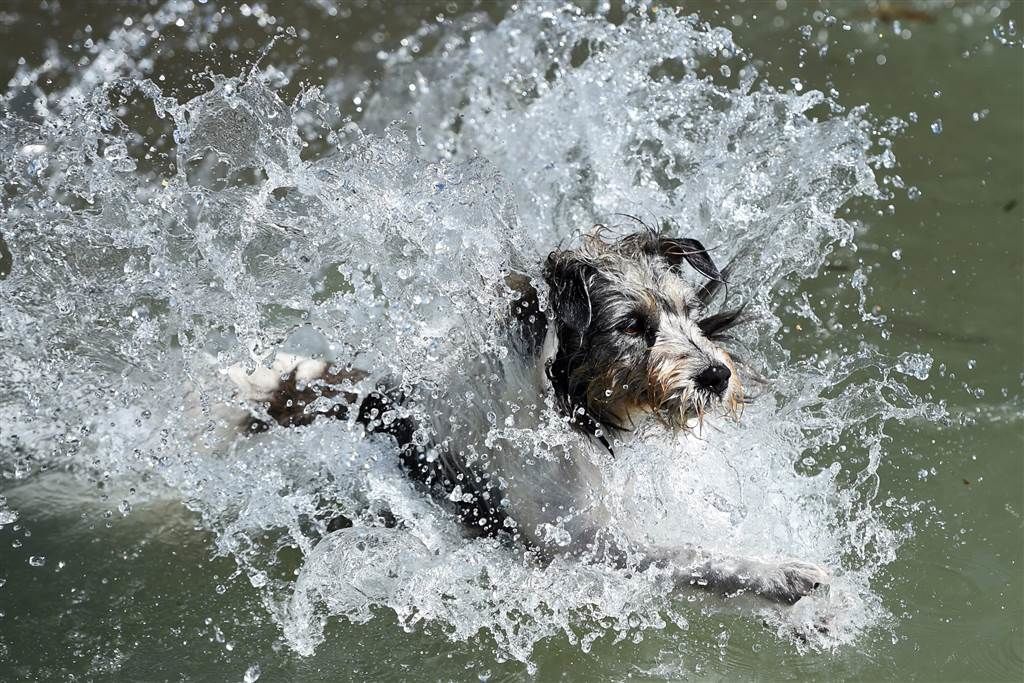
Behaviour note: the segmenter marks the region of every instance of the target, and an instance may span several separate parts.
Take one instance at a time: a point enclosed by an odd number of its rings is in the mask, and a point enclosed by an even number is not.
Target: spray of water
[[[837,215],[849,202],[879,197],[868,112],[844,109],[821,92],[782,91],[766,84],[727,30],[668,12],[637,13],[616,24],[600,13],[529,3],[492,26],[483,16],[420,31],[389,57],[360,119],[340,126],[330,84],[285,102],[258,67],[240,77],[211,76],[205,94],[180,102],[145,76],[145,36],[111,35],[106,68],[87,68],[65,88],[18,110],[25,91],[12,91],[0,131],[5,191],[0,233],[12,265],[0,284],[0,348],[4,349],[0,394],[4,469],[19,479],[59,466],[87,479],[130,484],[136,503],[166,495],[182,499],[216,535],[216,552],[232,556],[296,652],[313,653],[333,617],[362,622],[387,608],[409,629],[429,621],[456,641],[485,637],[503,657],[528,662],[536,643],[561,633],[584,648],[605,632],[620,638],[706,618],[717,598],[673,595],[662,569],[633,573],[561,560],[541,567],[495,541],[465,538],[445,507],[417,492],[398,470],[393,444],[336,421],[239,440],[226,436],[221,406],[231,391],[217,370],[233,363],[269,364],[278,349],[321,355],[428,388],[484,351],[502,353],[494,322],[508,303],[501,282],[512,269],[535,276],[545,252],[596,223],[670,219],[681,234],[701,239],[720,263],[738,257],[728,296],[750,303],[751,321],[740,332],[747,361],[771,380],[739,423],[717,422],[696,439],[651,431],[641,445],[620,452],[610,479],[615,519],[630,535],[660,543],[689,542],[732,554],[803,558],[834,569],[832,593],[768,615],[780,633],[804,647],[839,648],[886,618],[870,582],[910,533],[907,503],[877,500],[879,464],[887,457],[886,422],[934,414],[901,385],[892,363],[869,346],[796,359],[774,340],[782,324],[778,310],[838,245],[850,245],[856,226]],[[528,453],[559,438],[557,423],[539,434],[497,430]],[[339,511],[355,520],[354,528],[327,535],[326,521]],[[806,309],[807,334],[827,337],[827,326]],[[184,8],[171,2],[158,15],[169,25]],[[404,522],[395,529],[378,524],[385,509]]]

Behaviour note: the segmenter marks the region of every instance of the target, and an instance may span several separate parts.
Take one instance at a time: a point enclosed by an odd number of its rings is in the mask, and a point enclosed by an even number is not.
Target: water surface
[[[459,5],[351,6],[312,1],[276,7],[177,2],[151,6],[90,5],[81,15],[27,2],[3,11],[3,66],[9,82],[0,132],[5,184],[0,232],[0,335],[6,368],[0,400],[0,671],[6,677],[348,679],[468,679],[884,678],[1018,680],[1024,667],[1022,588],[1024,347],[1021,5],[920,3],[900,17],[861,3],[685,3],[697,20],[650,11]],[[527,269],[559,241],[618,212],[673,219],[727,256],[744,254],[735,289],[757,315],[745,332],[746,351],[773,382],[745,416],[679,462],[679,443],[654,439],[649,452],[624,454],[625,464],[645,485],[630,503],[645,531],[757,554],[796,554],[837,568],[836,595],[787,613],[728,610],[703,597],[673,599],[658,580],[572,566],[535,567],[493,544],[464,541],[442,511],[403,487],[380,443],[366,443],[339,425],[319,426],[225,454],[200,453],[180,403],[180,386],[201,381],[211,353],[222,363],[262,358],[278,344],[395,367],[411,380],[426,381],[494,335],[487,322],[499,304],[478,281],[495,281],[510,260]],[[387,554],[363,557],[315,551],[317,496],[326,489],[343,502],[366,497],[423,514],[407,533],[381,537]],[[800,626],[824,613],[836,619],[832,634],[807,634]]]

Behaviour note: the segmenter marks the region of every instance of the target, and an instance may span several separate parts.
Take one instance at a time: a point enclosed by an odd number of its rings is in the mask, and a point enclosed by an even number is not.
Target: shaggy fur
[[[587,431],[598,428],[611,433],[631,430],[636,417],[651,414],[672,428],[686,428],[694,417],[701,419],[707,407],[720,402],[733,414],[742,400],[742,391],[733,361],[727,352],[715,343],[739,319],[739,310],[702,317],[711,289],[704,299],[681,278],[683,264],[688,263],[712,282],[722,282],[722,275],[697,240],[664,238],[646,230],[609,243],[596,236],[586,238],[582,249],[553,252],[546,261],[545,276],[551,292],[551,309],[555,315],[558,350],[549,367],[549,377],[562,412],[575,417],[572,423]]]
[[[474,533],[500,535],[543,556],[566,554],[638,568],[654,563],[671,565],[679,585],[700,585],[724,593],[747,592],[789,605],[828,580],[826,572],[813,564],[715,556],[693,547],[656,548],[613,540],[601,466],[608,466],[616,444],[630,440],[641,421],[654,418],[673,430],[691,430],[713,412],[736,416],[744,399],[737,364],[722,345],[741,316],[741,309],[710,312],[709,305],[726,279],[698,240],[671,238],[647,229],[613,240],[600,231],[585,238],[578,248],[552,251],[542,269],[548,293],[546,307],[527,276],[511,275],[505,284],[518,295],[505,326],[510,355],[479,354],[477,367],[463,369],[439,384],[448,391],[399,392],[385,379],[366,392],[367,372],[281,354],[273,367],[248,376],[236,367],[228,372],[254,410],[245,422],[248,431],[260,431],[272,425],[302,426],[321,416],[355,420],[368,431],[394,437],[405,472],[448,505]],[[502,424],[529,434],[549,424],[553,408],[568,427],[560,444],[546,444],[542,454],[524,452],[523,443],[493,429]],[[705,281],[695,288],[684,279],[686,269],[696,272]]]

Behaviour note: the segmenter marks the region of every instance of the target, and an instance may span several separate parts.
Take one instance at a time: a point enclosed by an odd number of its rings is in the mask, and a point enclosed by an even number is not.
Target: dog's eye
[[[645,333],[645,325],[639,318],[633,317],[626,322],[622,328],[623,333],[630,336],[639,336]]]

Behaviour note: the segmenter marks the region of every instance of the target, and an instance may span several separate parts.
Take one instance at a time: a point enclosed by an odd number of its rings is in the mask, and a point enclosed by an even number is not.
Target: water
[[[866,6],[697,6],[699,20],[653,10],[425,6],[401,13],[312,2],[273,10],[172,1],[144,16],[110,9],[77,18],[27,6],[12,12],[9,91],[1,131],[5,181],[0,254],[0,343],[3,347],[0,655],[7,676],[311,678],[553,676],[564,670],[581,679],[826,676],[1014,679],[1021,673],[1021,251],[1020,6],[927,7],[936,20],[870,21]],[[466,540],[441,507],[417,494],[393,467],[393,449],[337,423],[226,443],[214,405],[228,395],[215,367],[264,361],[278,347],[345,359],[428,386],[494,342],[503,274],[513,268],[533,274],[546,251],[596,222],[629,223],[615,213],[671,218],[722,260],[742,254],[730,296],[749,302],[755,319],[742,330],[744,353],[772,382],[737,424],[721,423],[706,441],[656,435],[617,461],[614,507],[634,533],[750,554],[798,556],[834,568],[834,591],[789,610],[730,608],[703,594],[672,596],[657,570],[635,575],[562,561],[543,568],[492,542]],[[324,504],[358,516],[357,529],[322,540]],[[411,523],[394,531],[370,524],[366,508],[392,508]],[[64,44],[44,53],[29,27],[38,21]],[[559,434],[517,434],[526,452]]]

